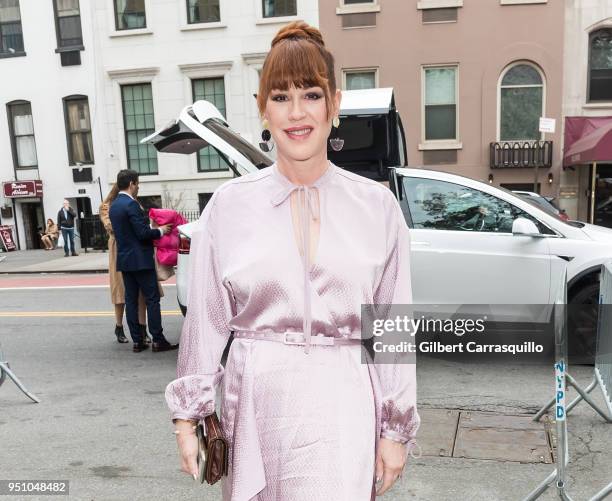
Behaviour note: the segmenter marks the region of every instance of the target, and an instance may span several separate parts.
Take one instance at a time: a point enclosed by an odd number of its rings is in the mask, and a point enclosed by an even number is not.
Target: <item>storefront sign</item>
[[[0,242],[4,248],[8,252],[17,250],[16,244],[15,244],[12,233],[12,226],[1,225],[0,228]]]
[[[4,197],[9,198],[43,197],[43,183],[39,180],[33,180],[31,181],[18,181],[4,182],[3,187]]]

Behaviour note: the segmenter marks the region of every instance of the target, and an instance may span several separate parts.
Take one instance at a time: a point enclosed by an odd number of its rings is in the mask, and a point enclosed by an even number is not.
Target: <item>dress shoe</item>
[[[74,252],[73,251],[72,256],[76,256],[75,257],[79,255],[78,253]]]
[[[139,329],[141,337],[142,340],[147,344],[151,344],[151,340],[147,332],[147,328],[146,325],[139,324]]]
[[[163,342],[159,342],[161,343],[153,342],[152,345],[152,351],[155,352],[161,352],[174,350],[178,349],[179,345],[178,343],[176,344],[172,344],[167,341]]]
[[[123,326],[116,326],[115,329],[115,334],[119,343],[127,343],[129,342],[125,335],[124,331]]]
[[[142,351],[147,349],[149,347],[146,343],[142,342],[138,343],[134,343],[133,346],[133,352],[138,353]]]
[[[64,257],[69,257],[69,254],[65,254]]]

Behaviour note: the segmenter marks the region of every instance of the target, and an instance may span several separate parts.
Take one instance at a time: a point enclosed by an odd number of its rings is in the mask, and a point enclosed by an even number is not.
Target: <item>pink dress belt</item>
[[[306,346],[307,344],[314,345],[328,346],[351,345],[361,344],[361,339],[357,338],[331,337],[321,334],[311,335],[309,339],[301,332],[286,332],[282,333],[272,332],[242,331],[237,331],[232,335],[236,338],[262,340],[280,342],[290,345],[297,345]]]

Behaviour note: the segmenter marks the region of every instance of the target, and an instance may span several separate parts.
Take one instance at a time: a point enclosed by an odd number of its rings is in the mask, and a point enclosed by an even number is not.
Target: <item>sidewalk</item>
[[[99,251],[90,251],[86,253],[80,249],[78,256],[64,257],[64,253],[63,249],[57,249],[52,251],[38,250],[34,250],[16,251],[8,253],[0,253],[0,274],[52,273],[95,273],[108,271],[108,253]]]

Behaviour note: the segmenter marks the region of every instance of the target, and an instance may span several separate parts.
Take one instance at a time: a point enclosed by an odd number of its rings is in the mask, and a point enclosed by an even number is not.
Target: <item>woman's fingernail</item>
[[[195,473],[192,475],[194,480],[197,480],[197,476]]]

